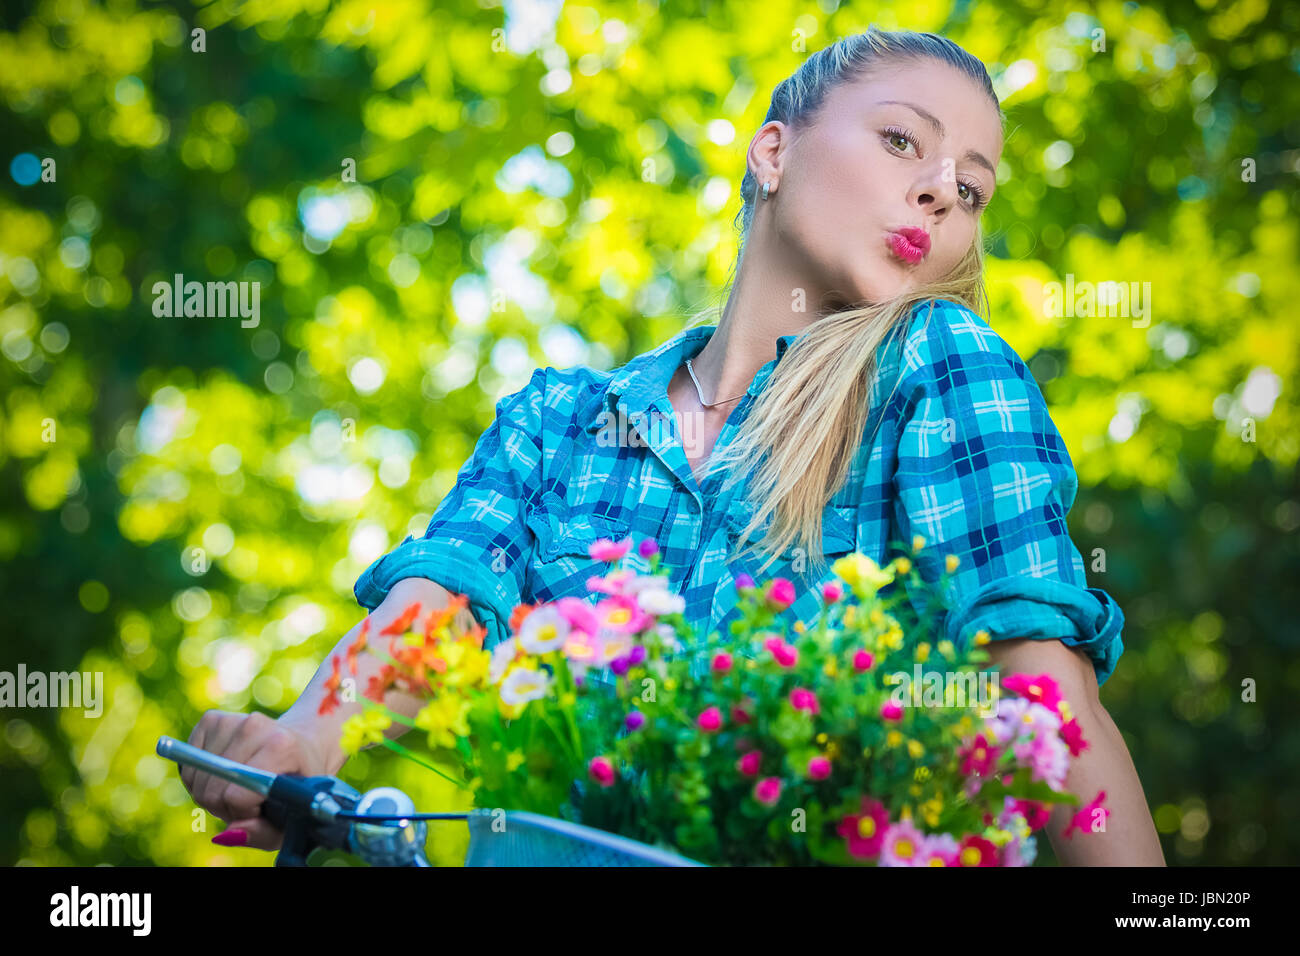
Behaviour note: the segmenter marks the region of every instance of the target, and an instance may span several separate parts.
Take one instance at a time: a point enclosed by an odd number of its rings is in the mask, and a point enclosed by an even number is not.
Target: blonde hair
[[[739,536],[743,546],[771,513],[774,517],[760,547],[769,554],[763,569],[798,541],[817,566],[825,563],[821,545],[822,511],[846,480],[864,436],[878,349],[917,304],[936,299],[955,301],[984,316],[989,312],[983,276],[983,236],[978,226],[972,246],[947,276],[879,303],[832,313],[813,321],[790,345],[730,445],[713,453],[706,464],[706,475],[726,469],[724,489],[751,475],[747,493],[756,511]],[[810,123],[823,99],[835,85],[862,76],[870,67],[931,57],[954,66],[981,83],[997,107],[997,97],[981,62],[944,37],[907,31],[886,32],[873,29],[845,38],[814,54],[775,89],[765,122],[776,119],[792,126]],[[731,278],[738,273],[753,215],[757,183],[751,169],[742,181],[741,242]],[[688,325],[706,323],[716,308],[696,316]]]

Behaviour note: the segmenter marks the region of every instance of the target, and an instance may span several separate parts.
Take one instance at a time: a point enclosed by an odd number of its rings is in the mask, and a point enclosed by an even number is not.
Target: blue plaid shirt
[[[686,603],[685,615],[700,641],[737,618],[735,576],[744,571],[760,582],[780,575],[794,581],[798,595],[787,620],[815,621],[820,583],[833,577],[827,566],[815,576],[802,548],[791,548],[759,575],[762,557],[736,556],[738,533],[754,514],[740,484],[720,494],[722,475],[713,475],[697,486],[680,440],[665,387],[677,368],[700,351],[716,326],[691,327],[615,371],[537,369],[523,389],[498,401],[494,418],[421,538],[409,538],[366,570],[354,587],[358,602],[372,610],[403,577],[426,577],[470,598],[470,609],[487,630],[486,648],[509,636],[507,622],[514,605],[577,596],[594,602],[585,581],[611,568],[590,558],[588,548],[595,540],[652,537],[661,547],[661,570]],[[959,557],[943,625],[947,637],[961,647],[980,629],[993,638],[1059,639],[1088,653],[1100,684],[1106,682],[1122,651],[1122,611],[1105,591],[1087,586],[1082,559],[1067,533],[1066,516],[1077,492],[1077,476],[1035,380],[1014,350],[977,315],[956,303],[939,300],[918,306],[879,350],[866,431],[847,481],[825,508],[821,543],[828,562],[856,550],[881,562],[921,534],[927,544],[915,561],[923,579],[937,580],[949,553]],[[762,367],[717,438],[715,449],[726,447],[796,335],[779,337],[776,358]],[[632,549],[624,565],[645,572],[649,565]],[[622,440],[609,424],[622,423],[630,440]]]

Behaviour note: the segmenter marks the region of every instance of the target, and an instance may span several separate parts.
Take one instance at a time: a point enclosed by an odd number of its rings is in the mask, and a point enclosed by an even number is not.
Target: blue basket
[[[671,852],[597,829],[530,812],[478,809],[467,814],[470,841],[465,863],[467,867],[502,866],[525,867],[678,867],[705,865]]]

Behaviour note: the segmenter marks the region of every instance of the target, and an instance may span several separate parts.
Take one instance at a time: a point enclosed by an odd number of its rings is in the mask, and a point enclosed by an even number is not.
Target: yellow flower
[[[507,755],[506,764],[506,768],[507,772],[512,772],[524,763],[525,758],[523,753],[518,750],[513,750]]]
[[[930,646],[928,642],[921,642],[916,649],[916,660],[921,663],[927,662],[930,652]]]
[[[909,792],[912,796],[916,797],[920,797],[923,792],[922,786],[915,784],[909,787]]]
[[[910,821],[912,817],[912,812],[909,804],[904,804],[900,812],[900,819]]]
[[[909,754],[914,759],[919,759],[924,753],[924,746],[917,740],[913,739],[908,741],[907,745]]]
[[[825,746],[825,756],[833,761],[838,757],[840,751],[838,746],[833,740]]]
[[[903,741],[903,735],[897,730],[892,730],[887,734],[886,741],[886,746],[891,748],[896,747]]]
[[[795,622],[793,629],[798,633],[802,634],[807,630],[803,622],[800,620]]]
[[[1058,705],[1062,723],[1068,723],[1072,718],[1072,712],[1066,700],[1062,699]]]
[[[852,626],[857,616],[857,605],[851,605],[844,611],[844,622],[846,626]]]
[[[944,639],[937,644],[937,649],[944,658],[950,661],[954,658],[955,652],[955,648],[951,641]]]
[[[925,538],[920,535],[915,535],[912,541],[912,548],[914,553],[921,551],[925,545]]]
[[[895,559],[894,564],[895,573],[901,575],[907,575],[910,571],[912,566],[910,559],[903,557]]]
[[[827,677],[834,678],[838,672],[838,664],[837,660],[833,655],[827,658],[823,667],[823,671]]]
[[[351,716],[342,724],[340,746],[347,755],[354,755],[366,745],[380,743],[384,738],[383,731],[391,725],[391,719],[380,710],[368,708],[362,712]]]
[[[946,569],[948,573],[953,573],[958,567],[960,563],[958,556],[950,554],[946,556],[945,563]]]
[[[832,566],[833,572],[848,584],[860,599],[864,599],[876,593],[878,589],[893,581],[893,570],[882,570],[875,561],[859,553],[855,552],[836,561]]]
[[[430,746],[451,748],[456,746],[456,738],[468,736],[469,732],[467,718],[470,707],[469,700],[452,693],[444,693],[429,702],[420,710],[415,719],[415,726],[427,731]]]
[[[941,798],[935,797],[921,805],[921,812],[925,820],[929,826],[934,827],[938,826],[940,814],[943,807],[943,802]]]
[[[815,740],[819,744],[824,744],[827,742],[828,738],[826,733],[823,732],[816,735]]]
[[[885,618],[883,612],[878,608],[873,608],[869,615],[869,620],[873,625],[880,626],[884,625]]]
[[[927,780],[931,774],[930,768],[923,766],[915,768],[914,775],[914,779],[919,782]]]
[[[990,642],[990,637],[987,631],[983,630],[978,630],[974,636],[973,643],[977,646],[981,646]]]

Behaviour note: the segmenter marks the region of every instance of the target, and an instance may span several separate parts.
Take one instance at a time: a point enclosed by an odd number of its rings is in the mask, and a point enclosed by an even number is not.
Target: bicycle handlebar
[[[164,758],[205,772],[266,797],[261,812],[273,825],[284,832],[283,845],[276,859],[276,866],[305,866],[308,853],[319,847],[348,851],[372,865],[430,867],[423,851],[426,829],[423,818],[463,819],[465,814],[416,814],[413,802],[404,792],[391,787],[375,788],[364,795],[335,777],[274,774],[230,760],[164,735],[159,738],[156,750]]]

